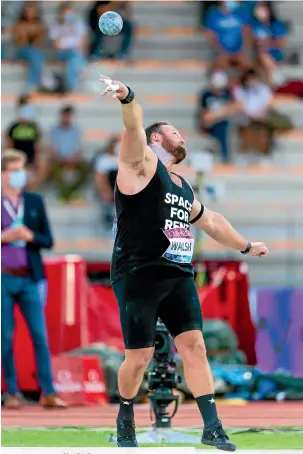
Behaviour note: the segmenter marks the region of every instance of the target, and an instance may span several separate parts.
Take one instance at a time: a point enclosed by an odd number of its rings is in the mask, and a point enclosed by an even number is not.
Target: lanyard
[[[23,199],[20,200],[17,211],[15,211],[12,205],[9,201],[10,200],[5,199],[3,202],[3,205],[9,215],[12,219],[13,221],[20,220],[18,221],[23,221],[24,213],[24,204]]]

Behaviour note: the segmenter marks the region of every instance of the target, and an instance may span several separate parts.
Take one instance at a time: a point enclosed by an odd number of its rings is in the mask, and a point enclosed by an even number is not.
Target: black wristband
[[[135,94],[131,89],[131,88],[127,86],[127,87],[129,91],[128,90],[128,94],[125,99],[120,100],[121,104],[128,104],[132,102],[135,96]]]
[[[245,255],[249,253],[251,249],[252,246],[250,242],[248,240],[248,243],[246,249],[244,251],[240,251],[241,253],[241,254]]]

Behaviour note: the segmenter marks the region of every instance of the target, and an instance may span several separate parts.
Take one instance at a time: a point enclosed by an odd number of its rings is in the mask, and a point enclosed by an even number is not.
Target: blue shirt
[[[242,4],[245,8],[249,16],[249,18],[253,18],[254,9],[258,2],[258,0],[245,0]]]
[[[68,158],[73,157],[80,148],[81,147],[82,135],[80,128],[76,124],[68,127],[64,127],[60,125],[52,127],[50,133],[50,138],[51,144],[60,157],[64,158]]]
[[[206,109],[212,112],[217,112],[230,101],[230,93],[228,89],[226,89],[220,92],[214,92],[210,90],[205,90],[207,91],[202,92],[200,101],[202,109]],[[213,123],[212,127],[222,125],[226,126],[229,120],[219,120],[217,123]]]
[[[272,41],[286,36],[287,32],[286,28],[283,22],[277,20],[273,21],[270,25],[267,24],[254,19],[252,23],[252,29],[254,38],[262,43],[262,41],[269,41],[267,48],[268,53],[277,61],[281,61],[283,59],[283,55],[281,49],[276,45]]]
[[[206,14],[205,27],[215,34],[222,49],[230,53],[237,53],[242,50],[243,42],[243,27],[249,23],[246,9],[240,6],[231,12],[226,12],[218,8],[213,8]]]

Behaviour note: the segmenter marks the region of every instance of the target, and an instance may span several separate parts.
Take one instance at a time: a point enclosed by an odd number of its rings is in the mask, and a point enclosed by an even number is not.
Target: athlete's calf
[[[135,398],[137,394],[143,379],[144,373],[147,367],[153,356],[154,350],[153,346],[152,348],[133,349],[125,351],[125,360],[121,366],[118,375],[118,383],[120,395],[122,399],[130,400]]]

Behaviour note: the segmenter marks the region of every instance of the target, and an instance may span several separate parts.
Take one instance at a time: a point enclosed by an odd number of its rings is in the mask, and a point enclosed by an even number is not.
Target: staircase
[[[216,144],[195,132],[196,123],[195,116],[198,95],[206,84],[206,67],[212,56],[212,52],[202,33],[197,31],[200,21],[199,2],[133,2],[134,19],[137,25],[137,33],[133,48],[134,64],[128,64],[103,61],[89,64],[82,79],[79,94],[61,98],[40,96],[36,98],[39,120],[44,131],[56,122],[59,109],[62,105],[72,103],[77,108],[77,118],[84,131],[86,160],[90,160],[95,152],[112,133],[121,131],[122,125],[118,105],[114,100],[99,98],[96,87],[99,75],[104,73],[113,79],[121,80],[133,88],[144,109],[144,120],[146,125],[158,120],[168,120],[181,130],[186,138],[190,156],[191,151],[216,150]],[[253,240],[268,241],[271,255],[265,260],[247,258],[253,285],[302,285],[303,250],[303,102],[282,98],[276,100],[276,108],[289,115],[297,128],[295,132],[277,137],[274,155],[275,168],[246,170],[216,166],[206,179],[206,183],[221,188],[221,196],[204,200],[208,207],[224,214],[242,234]],[[66,208],[61,206],[47,193],[48,204],[58,243],[57,253],[74,252],[99,260],[110,258],[112,241],[109,235],[105,236],[101,226],[101,211],[89,187],[83,207]],[[302,32],[303,2],[286,2],[276,2],[282,17],[291,21],[291,34],[288,40],[287,53],[296,52],[302,64],[295,66],[286,65],[283,71],[288,78],[303,78]],[[16,94],[22,92],[25,78],[25,68],[18,64],[3,64],[2,69],[2,126],[3,130],[14,119]],[[219,247],[213,241],[206,241],[204,245],[205,253],[213,257],[240,257]],[[41,2],[48,25],[52,23],[56,14],[57,2]],[[80,14],[86,14],[87,3],[75,2]],[[237,151],[237,141],[232,136],[233,152]],[[53,52],[49,47],[48,56],[53,57]],[[188,175],[189,179],[195,184],[195,178]],[[112,39],[107,45],[115,44]]]

